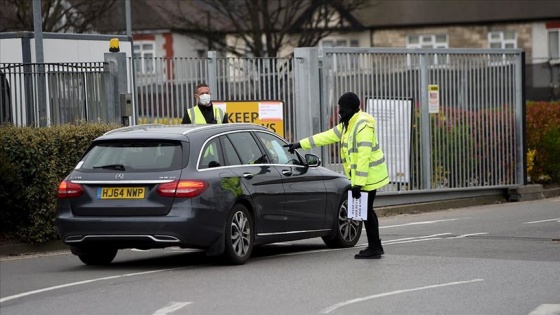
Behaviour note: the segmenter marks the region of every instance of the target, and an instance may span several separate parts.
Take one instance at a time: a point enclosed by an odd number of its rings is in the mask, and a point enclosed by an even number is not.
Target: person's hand
[[[299,142],[296,142],[294,143],[287,144],[282,146],[285,147],[287,147],[289,152],[292,154],[294,154],[294,150],[297,149],[301,148],[301,146]]]
[[[355,199],[359,199],[361,196],[360,189],[361,191],[361,186],[353,186],[351,190],[352,190],[352,197]]]

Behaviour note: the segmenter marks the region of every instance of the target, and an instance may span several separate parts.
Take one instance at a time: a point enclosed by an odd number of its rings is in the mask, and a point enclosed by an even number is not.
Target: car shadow
[[[99,266],[90,266],[82,265],[75,268],[76,270],[91,269],[105,269],[116,270],[120,269],[133,270],[142,270],[155,268],[160,269],[188,267],[207,267],[230,266],[219,257],[208,256],[201,250],[186,250],[179,249],[175,250],[159,250],[162,254],[152,251],[144,251],[134,250],[127,252],[123,258],[120,252],[114,262],[109,265]],[[300,243],[296,244],[288,243],[275,243],[254,247],[250,260],[246,263],[251,263],[251,260],[267,258],[278,256],[296,254],[311,251],[328,249],[325,245]],[[134,256],[144,256],[143,258]]]

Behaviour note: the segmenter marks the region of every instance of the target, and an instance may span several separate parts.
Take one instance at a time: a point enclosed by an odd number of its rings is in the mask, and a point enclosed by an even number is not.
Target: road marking
[[[182,308],[192,303],[193,302],[171,302],[170,304],[156,311],[153,315],[166,315]]]
[[[560,222],[560,218],[556,218],[554,219],[542,220],[538,221],[524,222],[524,224],[530,224],[539,223],[546,222],[555,221]]]
[[[449,237],[449,239],[454,239],[465,238],[470,236],[481,235],[486,235],[490,233],[480,232],[482,233],[475,233],[465,234],[453,237]]]
[[[45,288],[32,291],[24,292],[19,294],[6,297],[0,299],[0,304],[4,302],[44,292],[51,291],[63,288],[96,282],[101,281],[122,278],[149,274],[176,270],[190,268],[188,267],[176,267],[178,268],[173,268],[156,270],[134,273],[120,275],[93,279],[64,284]]]
[[[542,304],[530,313],[527,315],[560,315],[560,304]]]
[[[404,224],[396,225],[383,226],[379,227],[380,229],[385,228],[401,227],[415,225],[419,225],[432,224],[441,222],[454,221],[459,219],[444,219],[442,220],[427,221],[413,222]]]
[[[442,284],[432,285],[415,288],[410,289],[400,290],[389,292],[358,298],[335,304],[322,310],[319,314],[327,314],[337,309],[348,305],[357,303],[377,298],[383,297],[422,290],[438,288],[443,287],[463,284],[467,284],[477,282],[484,281],[484,279],[475,279],[471,280],[453,282]]]
[[[430,238],[432,238],[445,235],[450,235],[453,233],[440,233],[442,234],[437,234],[425,236],[412,237],[406,238],[397,239],[389,240],[382,242],[383,244],[387,243],[391,243],[403,241],[414,240]]]

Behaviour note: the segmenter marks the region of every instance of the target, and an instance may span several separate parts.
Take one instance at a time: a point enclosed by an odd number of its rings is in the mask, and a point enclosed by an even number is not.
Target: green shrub
[[[560,102],[528,102],[526,110],[526,134],[528,154],[528,175],[533,182],[542,183],[553,183],[557,184],[560,183],[559,168],[560,160]]]
[[[83,123],[76,125],[62,125],[42,128],[24,127],[17,127],[9,124],[0,126],[0,171],[2,175],[0,183],[5,199],[2,203],[1,215],[2,219],[2,234],[9,237],[14,236],[21,241],[31,243],[41,243],[58,238],[55,224],[57,200],[56,196],[58,185],[75,166],[93,139],[118,126],[98,123]]]

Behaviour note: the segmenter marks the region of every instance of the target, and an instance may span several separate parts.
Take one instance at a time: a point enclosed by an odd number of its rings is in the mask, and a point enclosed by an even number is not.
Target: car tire
[[[246,207],[240,204],[236,204],[231,210],[226,223],[225,232],[225,248],[223,256],[225,262],[232,264],[239,265],[244,264],[250,257],[252,252],[254,240],[253,227],[253,221]]]
[[[331,248],[342,248],[353,247],[358,241],[361,235],[363,223],[362,221],[348,219],[347,202],[346,196],[339,206],[338,214],[338,218],[335,224],[335,228],[332,235],[323,238],[324,243]]]
[[[99,248],[77,247],[72,247],[71,250],[73,254],[78,256],[78,257],[84,264],[89,265],[108,265],[113,261],[116,256],[118,249],[112,248]]]

